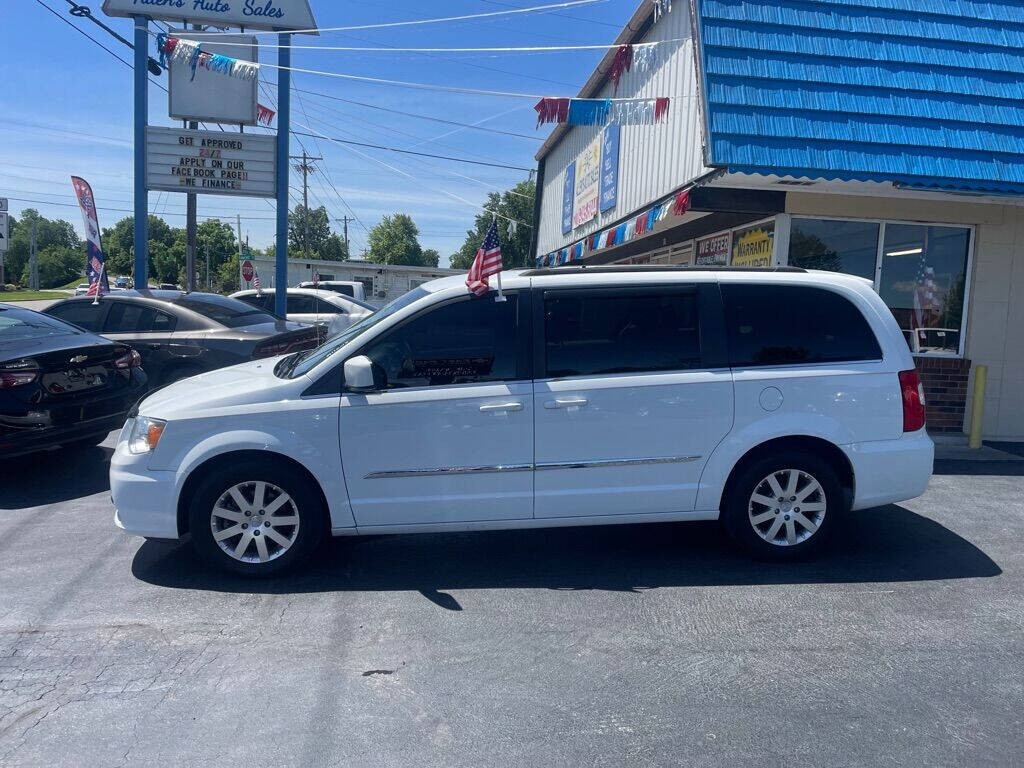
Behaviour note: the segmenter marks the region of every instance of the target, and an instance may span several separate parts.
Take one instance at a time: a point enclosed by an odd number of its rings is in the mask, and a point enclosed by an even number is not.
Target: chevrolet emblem
[[[69,359],[69,363],[81,363],[87,360],[89,356],[83,355],[77,355]]]

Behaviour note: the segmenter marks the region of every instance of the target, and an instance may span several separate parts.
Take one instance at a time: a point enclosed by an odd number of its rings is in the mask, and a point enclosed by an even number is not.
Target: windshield
[[[211,294],[188,294],[175,299],[174,303],[204,316],[227,327],[238,327],[264,323],[272,323],[276,321],[275,317],[238,299]]]
[[[330,338],[321,346],[313,350],[298,353],[293,357],[287,359],[289,364],[283,367],[280,375],[295,378],[306,374],[351,340],[383,320],[428,294],[423,288],[415,288],[349,327],[343,332]]]
[[[60,321],[42,314],[14,309],[0,311],[0,344],[60,335],[79,334],[79,330]]]

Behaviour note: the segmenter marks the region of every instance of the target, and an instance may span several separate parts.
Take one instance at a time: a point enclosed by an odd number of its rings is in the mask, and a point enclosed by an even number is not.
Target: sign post
[[[287,259],[288,235],[288,191],[290,143],[290,47],[291,35],[286,33],[278,34],[278,90],[277,179],[275,270],[275,314],[282,319],[286,317]]]
[[[137,14],[134,18],[134,286],[144,289],[148,286],[148,197],[146,185],[146,128],[148,120],[148,18]]]
[[[0,290],[2,290],[5,283],[4,264],[5,254],[9,247],[9,229],[8,202],[7,198],[0,198]]]

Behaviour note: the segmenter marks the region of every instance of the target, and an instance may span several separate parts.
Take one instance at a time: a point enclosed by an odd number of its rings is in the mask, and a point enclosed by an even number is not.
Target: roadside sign
[[[248,259],[242,263],[241,271],[243,279],[247,282],[251,282],[254,276],[254,271],[253,264]]]
[[[8,251],[9,235],[9,214],[5,212],[0,212],[0,251]],[[4,202],[6,205],[6,198]]]
[[[150,18],[176,22],[183,21],[225,27],[229,26],[287,32],[297,30],[316,35],[316,25],[307,0],[245,0],[241,2],[224,2],[220,0],[194,0],[190,3],[183,0],[104,0],[102,10],[108,16],[132,17],[143,15]]]
[[[0,196],[0,212],[8,212],[8,199]]]
[[[257,121],[257,78],[249,80],[226,76],[222,73],[201,67],[192,70],[185,62],[169,67],[168,82],[169,116],[176,119],[254,125]],[[220,54],[258,63],[258,50],[256,37],[248,35],[220,35],[210,40],[202,39],[202,49],[212,54]],[[188,38],[190,33],[185,30],[171,30],[170,35]]]
[[[276,193],[276,136],[149,126],[147,130],[146,149],[146,184],[148,189],[188,193],[233,195],[237,196],[274,197]]]

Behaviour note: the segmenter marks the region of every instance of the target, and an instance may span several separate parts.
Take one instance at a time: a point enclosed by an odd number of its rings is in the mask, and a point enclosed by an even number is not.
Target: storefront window
[[[732,242],[732,255],[731,262],[732,266],[751,267],[764,267],[771,266],[773,258],[774,237],[775,221],[766,222],[734,230]]]
[[[789,265],[811,269],[818,269],[846,273],[874,280],[880,224],[875,222],[849,221],[794,218],[792,222],[789,250]]]
[[[966,228],[913,225],[888,223],[885,229],[879,293],[892,311],[915,353],[958,353],[961,333],[970,230]]]

